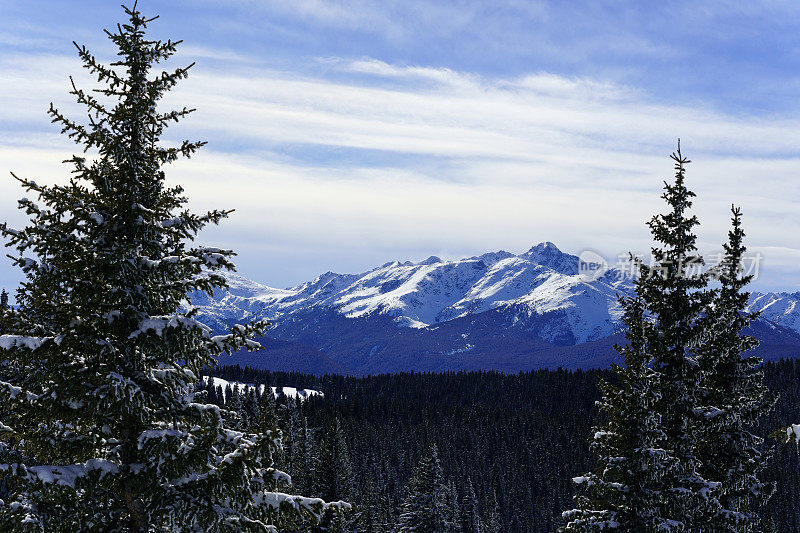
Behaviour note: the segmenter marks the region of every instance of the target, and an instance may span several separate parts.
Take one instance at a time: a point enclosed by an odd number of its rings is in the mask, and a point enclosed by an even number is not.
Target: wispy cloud
[[[704,248],[715,251],[725,233],[730,202],[743,205],[749,242],[765,252],[767,271],[761,282],[772,286],[793,285],[800,220],[795,214],[799,183],[800,110],[786,99],[798,86],[792,32],[766,33],[762,29],[800,21],[798,7],[784,1],[740,6],[725,2],[622,5],[515,1],[491,4],[469,0],[455,2],[331,0],[217,2],[206,0],[148,5],[163,15],[156,33],[188,38],[176,63],[199,60],[192,75],[165,104],[197,106],[197,113],[169,135],[206,138],[210,143],[201,155],[170,170],[170,179],[185,184],[197,208],[224,206],[238,209],[231,223],[206,235],[238,248],[243,271],[268,283],[287,285],[328,269],[358,270],[389,259],[470,255],[492,249],[522,250],[539,240],[551,240],[574,252],[589,246],[612,255],[626,250],[647,251],[649,237],[644,221],[661,206],[659,184],[672,173],[668,155],[679,135],[693,162],[689,178],[699,195],[696,207],[703,222],[701,237]],[[25,4],[9,3],[0,30],[0,167],[49,182],[67,176],[59,162],[75,148],[55,133],[44,112],[51,100],[71,115],[83,116],[67,95],[69,73],[85,87],[93,87],[70,52],[70,39],[94,34],[93,46],[102,58],[107,45],[97,30],[114,22],[105,3],[88,0],[79,25],[72,10],[54,2],[40,13]],[[12,222],[21,221],[14,209],[19,190],[11,180],[0,180],[0,208]]]
[[[680,134],[687,152],[696,159],[689,180],[700,195],[696,206],[704,221],[703,246],[716,250],[727,226],[727,208],[732,201],[743,205],[750,241],[775,256],[775,277],[793,256],[800,218],[794,216],[800,166],[794,150],[800,140],[800,116],[774,120],[737,118],[699,108],[658,104],[642,90],[587,78],[572,78],[541,72],[514,78],[493,78],[441,68],[395,65],[371,59],[334,61],[338,75],[331,79],[289,71],[267,70],[225,55],[226,66],[202,65],[169,100],[198,107],[198,113],[174,133],[205,137],[211,144],[198,158],[176,165],[169,176],[186,185],[197,207],[237,207],[237,215],[222,233],[213,232],[208,236],[235,243],[250,274],[283,286],[308,276],[329,256],[330,268],[355,269],[396,257],[422,257],[433,252],[454,256],[501,248],[520,250],[539,240],[554,240],[573,252],[588,246],[611,254],[627,250],[647,251],[648,235],[643,223],[660,206],[660,179],[672,174],[667,154]],[[14,131],[0,131],[0,167],[47,179],[65,175],[57,164],[71,148],[60,138],[42,131],[47,122],[42,111],[51,98],[68,106],[63,72],[74,71],[75,61],[59,56],[14,57],[0,59],[5,75],[0,83],[0,124],[14,124]],[[275,265],[262,272],[267,254],[306,254],[305,264],[282,272]],[[16,186],[5,180],[0,187],[4,212],[12,212]],[[327,151],[325,165],[318,162],[320,151]]]

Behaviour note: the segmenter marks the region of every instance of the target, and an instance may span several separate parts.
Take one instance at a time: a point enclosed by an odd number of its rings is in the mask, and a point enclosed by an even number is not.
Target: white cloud
[[[332,79],[257,68],[226,54],[227,68],[200,64],[191,78],[172,94],[170,102],[199,109],[176,133],[209,139],[210,145],[198,158],[178,164],[168,175],[185,185],[197,207],[236,207],[232,222],[209,237],[235,243],[252,271],[270,254],[292,255],[288,249],[301,250],[316,268],[328,253],[336,257],[327,268],[370,266],[378,253],[394,258],[431,253],[470,254],[495,249],[523,250],[535,242],[548,239],[573,252],[588,247],[612,253],[649,248],[645,220],[660,207],[660,183],[672,173],[667,155],[680,135],[686,152],[695,160],[688,179],[699,195],[695,206],[704,223],[700,237],[704,247],[714,251],[725,236],[730,202],[742,204],[749,243],[764,250],[767,266],[772,256],[782,283],[799,247],[800,222],[793,200],[800,197],[800,160],[794,155],[800,142],[800,118],[735,118],[700,108],[659,104],[637,89],[586,78],[566,78],[542,72],[511,79],[492,79],[442,68],[392,65],[371,59],[335,61],[336,74]],[[0,123],[13,125],[0,128],[0,167],[45,179],[65,175],[57,164],[70,150],[62,140],[41,132],[48,119],[42,113],[50,99],[66,103],[66,73],[78,70],[76,61],[59,56],[21,57],[0,58]],[[283,285],[302,280],[308,273],[299,268],[273,278],[271,269],[253,273],[266,282]],[[16,187],[2,180],[0,210],[13,212]],[[317,152],[341,155],[316,162]],[[343,250],[363,260],[341,261]]]

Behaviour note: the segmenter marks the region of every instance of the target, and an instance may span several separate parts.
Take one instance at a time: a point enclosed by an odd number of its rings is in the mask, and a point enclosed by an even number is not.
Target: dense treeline
[[[455,494],[446,496],[463,516],[469,507],[469,490],[473,490],[483,525],[491,523],[494,512],[501,531],[537,532],[552,531],[561,523],[561,512],[571,507],[574,488],[570,480],[591,466],[588,429],[599,423],[595,401],[599,399],[598,378],[612,378],[607,371],[539,371],[508,375],[490,372],[380,375],[361,378],[332,375],[318,377],[294,373],[276,373],[236,367],[219,368],[215,374],[230,381],[319,389],[326,395],[297,403],[282,396],[277,401],[287,444],[283,459],[285,468],[304,482],[299,487],[310,495],[337,499],[342,495],[325,491],[320,474],[315,485],[299,467],[309,465],[294,458],[292,448],[308,455],[308,449],[295,445],[305,424],[316,456],[318,472],[324,470],[332,439],[342,439],[352,474],[345,480],[353,485],[340,489],[351,494],[357,509],[351,531],[390,530],[398,520],[414,469],[435,444],[446,488],[448,482]],[[768,445],[775,447],[765,478],[777,482],[777,491],[763,511],[766,530],[788,532],[800,530],[800,465],[795,447],[768,439]],[[772,393],[781,395],[774,412],[763,420],[756,433],[765,436],[800,417],[800,361],[789,360],[765,364],[765,379]],[[363,525],[375,516],[381,517],[375,530]]]

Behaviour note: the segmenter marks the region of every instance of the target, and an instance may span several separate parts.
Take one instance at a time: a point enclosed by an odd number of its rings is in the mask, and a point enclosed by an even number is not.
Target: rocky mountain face
[[[216,292],[212,297],[196,294],[190,299],[201,320],[218,330],[240,321],[266,318],[274,322],[263,352],[222,356],[221,364],[246,364],[257,367],[318,373],[333,372],[371,373],[406,371],[488,369],[510,372],[536,368],[584,368],[604,366],[616,358],[613,343],[621,341],[618,295],[631,293],[631,281],[613,268],[598,276],[588,276],[579,267],[579,258],[559,250],[554,244],[546,241],[519,255],[501,251],[449,262],[433,256],[419,263],[394,261],[360,274],[325,273],[312,281],[287,289],[276,289],[229,273],[229,290]],[[762,310],[762,319],[754,326],[762,343],[760,350],[768,359],[800,352],[800,293],[755,293],[751,299],[751,310]]]

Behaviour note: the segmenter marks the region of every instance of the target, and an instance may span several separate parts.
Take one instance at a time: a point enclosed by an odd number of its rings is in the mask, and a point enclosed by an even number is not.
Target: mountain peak
[[[528,250],[527,254],[540,253],[545,253],[543,252],[552,253],[563,253],[555,244],[549,241],[545,241],[537,244],[532,247]]]
[[[332,279],[339,277],[340,275],[331,271],[328,271],[323,274],[319,275],[311,284],[325,283]]]
[[[466,259],[473,260],[482,261],[485,265],[490,266],[502,260],[510,258],[515,256],[515,254],[502,250],[495,252],[491,252],[485,253],[479,256],[473,256]]]
[[[442,260],[442,259],[437,256],[431,255],[433,256],[431,256],[425,260],[419,263],[419,265],[432,265],[444,262]]]
[[[532,247],[525,253],[520,256],[530,260],[540,265],[548,267],[562,274],[571,275],[577,274],[578,270],[578,257],[563,252],[552,242],[547,241],[538,244]]]

